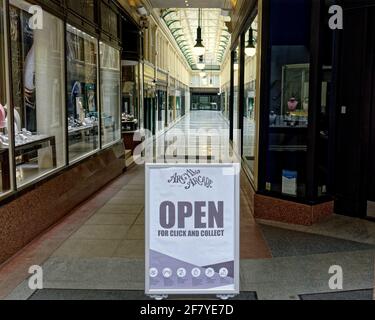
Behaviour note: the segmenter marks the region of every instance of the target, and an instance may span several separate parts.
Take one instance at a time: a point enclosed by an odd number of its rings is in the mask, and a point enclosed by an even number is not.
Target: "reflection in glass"
[[[192,103],[192,110],[196,110],[215,111],[219,111],[220,103],[220,96],[216,93],[192,93],[191,97]]]
[[[186,93],[185,89],[186,90],[184,85],[182,85],[181,90],[181,116],[184,116],[186,113]]]
[[[270,42],[271,46],[269,108],[269,141],[267,159],[266,190],[289,196],[302,198],[306,196],[307,136],[309,99],[310,19],[311,0],[271,0],[270,31]]]
[[[256,93],[256,79],[257,59],[256,55],[245,55],[245,77],[244,100],[243,134],[243,157],[248,169],[250,169],[251,173],[254,174],[255,157],[256,145],[256,111],[255,107]],[[257,30],[257,20],[255,20],[252,25],[252,30],[253,38]],[[250,31],[248,31],[245,38],[248,39]]]
[[[287,125],[307,127],[308,110],[309,102],[309,64],[293,64],[289,65],[284,65],[282,70],[283,74],[282,86],[282,103],[281,118],[278,120],[287,124]]]
[[[97,68],[98,44],[96,39],[81,31],[67,24],[67,108],[68,126],[69,148],[69,160],[73,161],[95,150],[99,147],[98,140],[98,120],[97,97]]]
[[[228,120],[229,120],[229,106],[230,92],[230,88],[229,83],[222,88],[221,97],[221,107],[222,113],[225,119]]]
[[[168,126],[172,124],[175,119],[174,117],[175,115],[175,108],[176,100],[175,91],[176,93],[175,81],[172,77],[170,80],[170,86],[168,104],[167,123]]]
[[[241,134],[239,131],[240,128],[239,123],[239,104],[240,100],[239,93],[239,48],[237,48],[234,52],[234,64],[233,68],[234,72],[234,87],[233,110],[233,147],[235,151],[239,154],[240,154],[241,150],[240,151],[241,145]]]
[[[167,123],[168,127],[172,123],[174,119],[173,118],[173,113],[175,102],[175,97],[172,95],[170,95],[168,101],[169,101],[168,105],[167,118]],[[172,90],[169,91],[172,92]],[[173,91],[174,93],[174,90]]]
[[[122,116],[122,131],[133,131],[138,128],[139,112],[139,99],[138,94],[139,90],[138,71],[138,62],[134,61],[123,61],[122,68],[122,104],[121,108]]]
[[[165,87],[160,86],[157,91],[158,107],[158,118],[157,125],[158,123],[158,128],[157,130],[159,131],[163,130],[165,126],[166,110],[167,88]]]
[[[181,90],[179,87],[177,91],[176,89],[176,111],[175,115],[176,119],[180,118],[181,116],[181,105],[182,103]],[[178,83],[177,85],[179,85]]]
[[[28,183],[44,174],[65,164],[64,152],[65,148],[64,95],[64,60],[63,27],[62,21],[44,11],[42,29],[31,29],[29,23],[31,16],[28,12],[31,5],[23,1],[12,0],[10,7],[10,36],[14,113],[15,147],[16,177],[18,186]]]
[[[333,50],[334,32],[326,22],[324,25],[324,31],[322,34],[323,52],[322,56],[321,77],[321,107],[318,115],[319,119],[318,121],[319,137],[317,143],[317,162],[318,188],[317,192],[318,196],[325,196],[330,193],[329,186],[329,160],[330,146],[329,142],[330,138],[330,114],[331,112],[330,107],[332,103],[331,99],[332,95],[332,82],[333,74],[332,70],[333,60]],[[331,4],[329,0],[325,0],[325,21],[328,21],[331,17],[328,10]]]
[[[103,43],[100,43],[100,54],[101,62],[100,66],[101,70],[101,96],[102,138],[102,144],[105,145],[120,139],[120,127],[119,127],[120,111],[120,55],[119,51]]]

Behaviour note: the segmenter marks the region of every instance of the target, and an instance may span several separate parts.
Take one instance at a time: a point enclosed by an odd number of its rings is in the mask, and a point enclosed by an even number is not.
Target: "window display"
[[[8,108],[7,99],[7,88],[6,81],[1,81],[0,84],[0,171],[1,175],[0,184],[0,196],[5,193],[11,189],[10,180],[10,165],[9,141],[8,134],[9,130],[7,119],[7,112]],[[5,24],[4,13],[5,13],[3,0],[0,0],[0,75],[1,79],[5,80],[7,76],[6,72],[5,57],[5,41],[4,22]]]
[[[95,38],[67,24],[67,107],[68,129],[69,151],[69,160],[74,161],[99,148],[98,137],[98,120],[97,97],[97,76],[98,42]]]
[[[10,41],[13,87],[15,146],[15,154],[17,186],[21,186],[32,181],[40,176],[65,165],[65,159],[64,155],[65,145],[64,94],[64,54],[63,33],[63,21],[43,11],[43,29],[32,29],[29,24],[30,16],[29,11],[31,4],[18,0],[11,0],[10,5]],[[5,133],[2,140],[6,143],[7,137]]]
[[[120,134],[120,55],[119,51],[103,43],[100,43],[100,52],[101,62],[100,66],[101,70],[101,95],[102,141],[103,146],[120,139],[121,135]]]
[[[271,56],[270,69],[269,115],[268,144],[266,171],[266,181],[265,190],[270,191],[288,196],[304,198],[306,194],[307,150],[309,94],[310,28],[311,19],[310,14],[311,0],[270,0],[270,52]]]
[[[122,131],[134,131],[138,129],[139,107],[139,98],[138,91],[139,93],[138,62],[136,61],[124,61],[122,67],[122,105],[121,109],[122,115]]]
[[[279,118],[277,117],[276,121],[279,125],[307,127],[309,99],[309,64],[296,64],[294,65],[283,65],[282,70],[282,110]]]

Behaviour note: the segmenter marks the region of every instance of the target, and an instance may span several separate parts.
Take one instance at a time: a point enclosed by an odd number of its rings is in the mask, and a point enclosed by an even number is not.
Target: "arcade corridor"
[[[190,0],[0,0],[0,300],[148,300],[152,292],[177,293],[168,299],[200,299],[233,298],[240,300],[375,300],[375,44],[375,0]],[[32,287],[34,268],[42,274],[42,287]],[[342,288],[330,280],[336,277],[343,282]],[[332,26],[332,12],[337,13],[337,25]],[[216,296],[193,296],[199,292]],[[345,21],[345,28],[340,27],[340,19]]]
[[[0,268],[0,298],[12,299],[144,299],[144,166],[133,165],[128,171],[105,187],[20,252]],[[344,294],[344,298],[354,298],[371,299],[373,282],[375,243],[375,226],[370,222],[339,216],[334,216],[323,222],[310,227],[285,225],[280,223],[261,221],[255,221],[252,215],[253,207],[248,191],[250,187],[247,178],[243,172],[241,179],[241,299],[308,299],[310,294],[327,293],[328,269],[333,264],[340,264],[350,275],[345,280],[345,291],[355,291]],[[220,113],[197,111],[186,116],[172,128],[171,132],[187,132],[197,128],[204,130],[218,127],[228,131],[227,123]],[[28,267],[35,264],[42,266],[44,271],[44,290],[31,291],[27,286]],[[215,145],[199,145],[200,153],[206,155]],[[189,149],[195,152],[197,145],[191,142]],[[165,139],[164,135],[158,139]]]

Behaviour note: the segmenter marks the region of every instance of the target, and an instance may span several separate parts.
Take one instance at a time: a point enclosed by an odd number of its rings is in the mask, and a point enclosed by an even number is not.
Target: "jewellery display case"
[[[279,115],[271,110],[269,120],[269,137],[270,169],[269,176],[279,176],[277,180],[270,178],[266,187],[268,190],[291,196],[296,196],[304,197],[306,194],[306,172],[301,167],[301,163],[305,162],[307,150],[308,103],[309,91],[309,64],[294,64],[292,65],[283,65],[281,69],[282,74],[281,91],[281,105]]]
[[[98,53],[98,43],[93,37],[74,27],[67,25],[67,33],[66,37],[67,43],[67,81],[68,103],[67,115],[68,119],[68,133],[69,155],[70,161],[75,160],[99,148],[98,126],[97,93],[97,75]]]
[[[269,0],[270,6],[268,45],[270,49],[266,59],[268,72],[267,77],[263,79],[261,105],[266,103],[267,107],[261,117],[261,124],[260,141],[266,142],[261,147],[259,165],[259,171],[260,188],[264,193],[295,200],[304,201],[308,194],[308,178],[307,157],[309,149],[309,118],[310,66],[310,35],[311,19],[310,14],[311,0],[301,0],[299,6],[295,7],[295,1],[285,0],[279,2],[275,0]],[[278,19],[280,14],[285,14],[285,19]],[[292,5],[295,10],[293,14],[289,11]]]
[[[101,102],[102,110],[101,108],[102,144],[105,145],[114,142],[120,139],[120,112],[119,108],[120,100],[120,85],[121,81],[120,76],[120,51],[102,42],[100,44],[100,55],[101,61],[100,65],[101,71],[100,73],[101,77]]]
[[[268,5],[266,24],[268,28],[262,48],[267,51],[262,58],[262,67],[261,91],[260,104],[264,111],[260,114],[259,153],[259,192],[264,195],[280,198],[287,201],[305,203],[309,204],[324,201],[327,193],[328,134],[327,130],[328,116],[327,110],[329,101],[331,71],[318,63],[314,58],[317,53],[311,51],[318,46],[319,39],[312,44],[312,39],[314,23],[311,13],[311,6],[317,4],[310,0],[300,0],[297,7],[295,0],[266,0]]]
[[[121,128],[122,136],[126,151],[131,149],[132,153],[136,147],[140,142],[138,141],[134,141],[134,132],[140,128],[139,118],[140,120],[140,102],[139,93],[141,89],[140,70],[141,66],[138,61],[126,60],[122,60],[122,86],[121,109]]]
[[[44,28],[34,28],[29,24],[31,4],[20,0],[10,1],[9,9],[10,25],[10,47],[12,78],[12,102],[13,118],[9,115],[10,110],[5,106],[4,110],[6,115],[5,126],[14,125],[14,160],[17,186],[22,186],[64,165],[65,161],[64,152],[65,146],[64,142],[65,128],[62,116],[65,108],[63,86],[64,64],[63,21],[44,11],[43,20]],[[8,136],[11,131],[7,127],[0,135],[0,141],[3,149],[9,149],[10,140]],[[8,123],[11,119],[15,119],[12,124]]]
[[[121,110],[122,114],[121,119],[121,129],[123,134],[127,133],[132,133],[138,129],[139,100],[138,96],[139,86],[139,80],[138,61],[122,61],[122,95]]]
[[[8,127],[6,107],[7,103],[7,81],[0,81],[0,172],[1,176],[0,183],[1,183],[0,190],[0,195],[7,192],[11,189],[10,176],[10,160],[9,149],[3,146],[4,134],[8,132]],[[3,0],[0,0],[0,78],[6,80],[5,42],[4,22],[5,20],[4,4]]]
[[[295,64],[293,65],[284,65],[282,68],[282,95],[281,99],[282,103],[282,111],[279,119],[276,120],[279,126],[288,126],[307,127],[308,120],[309,94],[309,64]]]

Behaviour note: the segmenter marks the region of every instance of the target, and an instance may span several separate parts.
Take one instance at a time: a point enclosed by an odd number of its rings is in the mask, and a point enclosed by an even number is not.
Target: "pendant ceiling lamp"
[[[249,33],[249,37],[248,44],[245,49],[245,51],[246,55],[250,57],[254,57],[256,53],[255,41],[254,40],[253,34],[253,30],[254,29],[250,28]]]
[[[203,70],[205,67],[204,58],[202,54],[200,57],[199,55],[199,60],[197,64],[197,68],[200,70]]]
[[[237,51],[234,51],[234,61],[233,68],[234,66],[234,71],[238,71],[239,69],[238,53]]]
[[[203,56],[205,53],[205,48],[203,44],[202,35],[201,23],[202,21],[202,9],[198,9],[198,22],[197,35],[196,44],[193,49],[194,54],[198,56]]]

